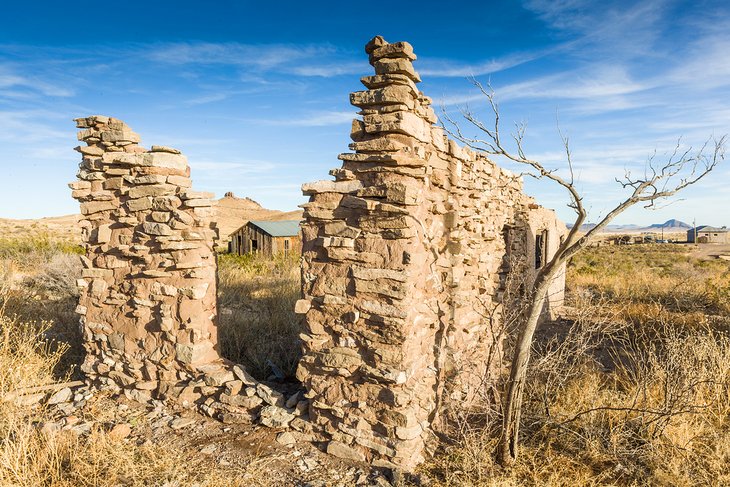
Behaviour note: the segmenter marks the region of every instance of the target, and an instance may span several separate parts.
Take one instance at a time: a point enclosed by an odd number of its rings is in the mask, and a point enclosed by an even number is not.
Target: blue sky
[[[338,166],[337,154],[348,150],[350,122],[357,110],[348,103],[348,93],[362,88],[358,77],[372,73],[362,46],[375,35],[412,42],[419,58],[415,65],[422,77],[421,89],[451,112],[463,105],[484,113],[484,101],[467,80],[470,75],[493,85],[507,130],[512,121],[527,121],[527,154],[553,168],[565,168],[555,117],[570,139],[579,182],[593,221],[613,206],[623,193],[614,180],[628,170],[641,171],[648,155],[656,150],[659,159],[682,137],[682,144],[699,146],[709,137],[730,133],[730,6],[724,1],[656,1],[632,2],[549,0],[470,2],[222,2],[154,1],[98,5],[63,2],[7,3],[0,19],[0,217],[29,218],[74,213],[78,208],[65,184],[74,179],[78,160],[73,117],[102,113],[122,119],[141,135],[143,145],[169,145],[180,149],[189,157],[196,189],[251,197],[270,209],[291,210],[304,201],[299,189],[302,182],[328,178],[328,169]],[[630,210],[616,223],[655,223],[671,218],[716,225],[730,225],[730,160],[708,178],[661,210]],[[565,194],[548,183],[526,181],[528,191],[569,221]]]

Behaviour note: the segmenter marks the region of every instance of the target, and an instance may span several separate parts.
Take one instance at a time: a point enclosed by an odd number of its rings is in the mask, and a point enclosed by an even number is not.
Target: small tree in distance
[[[658,161],[655,153],[648,159],[643,176],[633,176],[629,170],[617,181],[628,194],[591,229],[581,235],[581,228],[587,216],[582,196],[575,186],[572,156],[568,139],[559,131],[565,154],[569,176],[565,178],[548,169],[541,163],[527,157],[523,146],[526,124],[517,124],[515,133],[509,134],[514,150],[506,149],[501,136],[500,115],[494,92],[490,86],[485,87],[475,79],[470,80],[485,96],[494,117],[494,123],[486,126],[467,107],[461,110],[464,119],[480,132],[480,137],[466,137],[459,124],[443,110],[444,117],[453,128],[445,127],[448,133],[469,147],[484,154],[502,157],[526,167],[522,175],[553,181],[567,191],[570,199],[568,206],[577,214],[568,234],[553,256],[538,270],[533,287],[528,293],[526,306],[517,326],[517,339],[511,360],[509,380],[503,393],[503,416],[501,434],[495,454],[497,462],[505,467],[513,464],[518,454],[520,419],[526,375],[533,339],[545,302],[550,285],[564,264],[573,256],[588,245],[615,217],[636,204],[643,204],[647,208],[655,208],[658,201],[665,199],[698,182],[715,168],[724,159],[727,136],[709,138],[697,152],[690,147],[683,150],[679,141],[667,159]]]

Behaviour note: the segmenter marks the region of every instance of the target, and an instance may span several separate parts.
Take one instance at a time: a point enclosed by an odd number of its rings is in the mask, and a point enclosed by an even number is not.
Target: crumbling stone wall
[[[75,149],[82,154],[77,181],[70,184],[73,197],[80,201],[85,248],[78,311],[83,326],[86,354],[82,370],[92,380],[107,388],[118,389],[131,398],[143,402],[156,398],[174,400],[227,421],[249,421],[258,414],[265,423],[279,424],[271,416],[294,418],[294,405],[287,411],[276,410],[284,405],[285,397],[251,378],[244,369],[219,357],[217,343],[216,257],[213,248],[217,235],[212,194],[192,191],[187,159],[176,149],[154,145],[149,151],[139,145],[140,137],[120,120],[103,116],[76,119],[79,139],[86,144]]]
[[[70,185],[81,206],[85,252],[79,306],[87,353],[82,369],[91,380],[138,400],[164,399],[195,407],[225,421],[249,421],[258,417],[263,425],[315,432],[331,454],[384,466],[413,467],[424,458],[446,406],[465,407],[483,386],[495,380],[500,371],[505,317],[516,312],[515,298],[528,293],[536,273],[535,255],[541,246],[548,257],[556,250],[565,229],[553,214],[522,193],[522,180],[484,157],[449,140],[438,125],[431,103],[415,86],[421,80],[411,64],[416,58],[409,43],[389,44],[377,36],[365,47],[376,74],[361,79],[367,90],[350,94],[362,117],[353,121],[351,152],[340,155],[342,166],[331,171],[335,179],[303,185],[304,194],[311,197],[304,207],[301,299],[295,309],[304,316],[304,352],[297,373],[309,401],[294,396],[288,399],[251,378],[242,368],[220,357],[217,350],[215,229],[212,195],[191,190],[190,171],[184,156],[174,149],[154,145],[149,151],[139,145],[139,136],[121,121],[101,116],[77,119],[82,158],[77,181]],[[552,285],[546,313],[554,314],[562,304],[564,272]],[[509,278],[520,276],[517,287]]]
[[[484,157],[446,138],[426,97],[415,87],[420,80],[411,63],[417,58],[408,42],[389,44],[377,36],[365,48],[376,75],[361,78],[367,90],[350,94],[351,103],[360,108],[361,119],[353,121],[351,152],[339,155],[342,166],[329,172],[336,180],[305,184],[302,191],[311,198],[303,207],[303,299],[297,303],[297,311],[305,314],[304,353],[297,373],[311,401],[310,416],[332,454],[389,466],[412,467],[422,460],[444,403],[466,404],[485,381],[493,380],[499,368],[501,342],[495,338],[501,321],[500,297],[505,284],[507,244],[516,255],[529,256],[532,229],[547,225],[559,232],[554,215],[540,208],[522,192],[521,180]],[[527,282],[535,277],[527,257],[519,264]]]

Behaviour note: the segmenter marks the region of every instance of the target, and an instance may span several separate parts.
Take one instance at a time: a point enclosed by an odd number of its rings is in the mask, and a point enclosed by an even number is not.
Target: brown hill
[[[229,235],[249,221],[252,220],[268,220],[272,221],[289,220],[297,220],[302,218],[302,210],[298,210],[286,212],[266,209],[255,201],[247,197],[241,198],[236,197],[231,193],[226,193],[226,195],[217,202],[217,220],[221,242],[227,241]]]
[[[221,243],[225,245],[230,234],[250,220],[297,220],[302,218],[302,210],[298,210],[286,212],[263,208],[259,203],[247,197],[239,198],[230,193],[226,193],[224,197],[217,201],[217,220]],[[80,242],[80,229],[78,225],[81,215],[66,215],[55,217],[48,217],[37,219],[10,219],[0,218],[0,237],[42,234],[46,234],[65,239],[69,238]]]

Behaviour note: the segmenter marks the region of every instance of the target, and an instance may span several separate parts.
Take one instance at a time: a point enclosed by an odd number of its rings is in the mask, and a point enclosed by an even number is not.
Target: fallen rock
[[[108,434],[109,437],[120,440],[126,438],[131,434],[132,430],[131,426],[126,423],[121,423],[116,425],[112,428]]]
[[[259,418],[260,423],[271,428],[286,428],[295,417],[295,415],[280,407],[269,405],[271,406],[266,406],[260,411]]]
[[[172,420],[169,425],[173,430],[177,430],[185,428],[195,424],[195,420],[191,418],[181,417]]]
[[[53,405],[69,402],[72,398],[73,394],[71,388],[66,387],[57,391],[51,395],[46,404]]]
[[[292,445],[296,443],[296,439],[293,434],[287,431],[278,434],[276,438],[277,442],[283,445],[288,446]]]
[[[327,448],[327,453],[331,455],[335,456],[339,458],[358,461],[363,462],[365,461],[365,457],[364,453],[349,446],[343,443],[333,440],[328,443]]]

